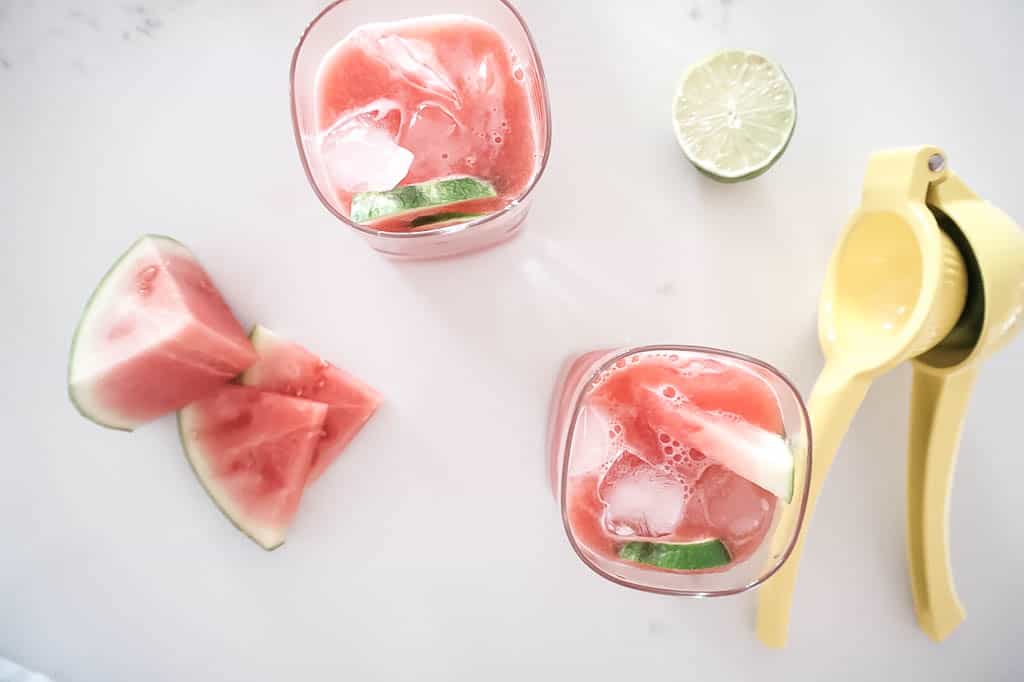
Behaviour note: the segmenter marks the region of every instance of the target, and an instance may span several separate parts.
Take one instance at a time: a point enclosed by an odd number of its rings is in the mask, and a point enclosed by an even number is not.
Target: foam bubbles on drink
[[[684,376],[698,376],[708,374],[714,375],[726,373],[727,367],[720,362],[707,358],[702,359],[693,359],[683,365],[680,369]]]
[[[727,422],[735,424],[747,421],[744,418],[734,413],[721,410],[711,410],[707,413]]]

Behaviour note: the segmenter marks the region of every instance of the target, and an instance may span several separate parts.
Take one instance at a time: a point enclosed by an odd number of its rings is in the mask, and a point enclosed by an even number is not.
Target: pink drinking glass
[[[811,456],[810,422],[805,405],[793,384],[776,369],[756,359],[724,350],[683,345],[652,345],[585,352],[571,357],[565,364],[555,387],[550,411],[548,444],[551,481],[569,543],[583,562],[601,576],[621,585],[649,592],[696,597],[723,596],[737,594],[758,586],[774,574],[788,558],[795,544],[804,517],[810,482]],[[577,429],[589,391],[607,372],[651,353],[671,356],[683,363],[708,360],[741,368],[764,382],[777,399],[785,439],[794,457],[793,497],[789,504],[778,499],[771,517],[770,526],[762,541],[749,557],[718,570],[684,572],[652,568],[605,556],[591,549],[575,534],[570,518],[569,487],[574,458],[582,455],[585,427]]]
[[[328,211],[349,227],[363,235],[374,249],[390,256],[405,259],[421,259],[447,257],[483,249],[509,239],[518,232],[526,217],[532,200],[531,193],[543,174],[549,157],[551,119],[544,73],[534,42],[521,15],[507,0],[336,0],[324,8],[305,29],[293,54],[290,77],[292,120],[301,162],[315,194]],[[394,21],[409,18],[440,14],[453,14],[474,17],[491,24],[504,36],[527,68],[527,77],[539,110],[537,118],[538,152],[541,157],[532,178],[521,194],[500,210],[467,222],[431,229],[402,232],[383,231],[352,221],[339,206],[316,144],[319,131],[316,120],[315,101],[316,74],[325,55],[352,30],[366,23]]]

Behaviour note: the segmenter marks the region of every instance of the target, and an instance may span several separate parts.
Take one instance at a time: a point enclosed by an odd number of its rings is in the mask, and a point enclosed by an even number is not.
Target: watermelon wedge
[[[794,481],[794,455],[789,445],[783,437],[725,413],[703,410],[689,402],[668,400],[661,392],[644,389],[637,393],[637,403],[672,437],[709,456],[740,476],[787,502],[792,500]]]
[[[265,549],[271,550],[281,545],[298,507],[321,434],[327,410],[324,404],[236,385],[227,384],[210,396],[193,403],[179,412],[179,430],[185,452],[198,478],[213,500],[236,526]]]
[[[135,242],[109,270],[88,301],[75,333],[70,354],[68,378],[70,399],[81,414],[94,422],[115,429],[128,430],[176,410],[216,390],[254,362],[257,357],[246,335],[201,265],[184,245],[168,237],[147,235]]]
[[[281,337],[265,327],[255,326],[250,337],[260,359],[241,376],[241,384],[260,389],[326,403],[328,410],[324,425],[324,435],[318,446],[309,475],[309,483],[315,481],[340,454],[374,413],[381,402],[381,395],[366,384],[297,344]]]

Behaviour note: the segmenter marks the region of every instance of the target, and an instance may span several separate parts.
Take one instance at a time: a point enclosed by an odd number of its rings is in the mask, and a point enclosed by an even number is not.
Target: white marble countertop
[[[1014,0],[981,3],[935,0],[846,2],[650,0],[643,3],[521,0],[547,69],[554,117],[554,150],[525,234],[496,250],[454,261],[399,265],[378,256],[321,209],[300,170],[288,116],[287,71],[291,48],[319,0],[0,0],[0,223],[5,231],[0,270],[0,312],[6,321],[0,370],[14,381],[0,396],[0,425],[8,436],[0,487],[0,654],[65,682],[172,681],[593,679],[598,680],[1017,680],[1024,665],[1018,616],[1024,609],[1024,516],[1018,484],[1024,477],[1019,431],[1024,339],[984,367],[965,429],[951,512],[952,562],[969,620],[941,646],[915,628],[905,564],[904,495],[909,373],[904,367],[875,385],[841,452],[812,525],[794,609],[790,648],[782,652],[763,648],[753,636],[754,595],[706,601],[664,598],[623,589],[594,576],[568,548],[545,479],[543,436],[548,395],[559,363],[570,349],[653,341],[717,345],[763,357],[808,390],[822,362],[814,334],[817,292],[835,237],[857,201],[867,154],[878,148],[933,142],[947,149],[952,167],[988,199],[1024,221],[1020,176],[1024,5]],[[77,417],[64,394],[66,352],[81,306],[104,269],[140,232],[172,233],[196,250],[246,325],[258,321],[298,338],[381,389],[388,404],[306,500],[285,548],[268,555],[230,527],[193,478],[168,417],[130,435],[101,430]],[[783,63],[798,89],[800,120],[787,156],[767,176],[741,186],[719,186],[697,175],[680,156],[668,122],[669,99],[683,66],[720,45],[759,48]]]

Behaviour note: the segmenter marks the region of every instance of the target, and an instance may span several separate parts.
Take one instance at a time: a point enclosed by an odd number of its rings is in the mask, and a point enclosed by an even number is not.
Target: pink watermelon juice
[[[317,79],[317,108],[323,152],[340,204],[351,209],[353,197],[358,192],[391,190],[396,187],[462,176],[477,178],[493,185],[494,193],[472,194],[442,206],[417,207],[372,222],[378,230],[416,229],[413,220],[426,216],[473,215],[496,211],[521,195],[539,169],[541,139],[536,130],[541,113],[527,83],[537,78],[494,27],[480,20],[454,15],[364,25],[351,32],[325,57]]]
[[[785,402],[804,410],[792,387],[769,368],[737,356],[699,349],[674,347],[621,353],[596,352],[583,355],[569,366],[556,397],[552,434],[552,473],[569,538],[582,559],[605,576],[634,587],[678,593],[736,592],[760,581],[764,559],[781,564],[779,557],[752,558],[770,553],[765,542],[781,509],[793,503],[797,472],[806,472],[806,462],[788,438]],[[748,564],[736,578],[723,577]],[[802,491],[796,490],[796,503],[802,505]],[[807,425],[801,418],[798,431]]]
[[[328,7],[309,27],[294,55],[292,76],[293,116],[303,163],[318,195],[330,210],[368,236],[375,247],[394,255],[428,257],[457,253],[489,245],[513,234],[526,216],[527,196],[542,172],[547,155],[549,116],[540,65],[525,26],[515,11],[503,0],[483,1],[473,8],[480,18],[455,13],[350,25],[347,16],[390,15],[385,5],[373,5],[367,0],[351,0]],[[399,237],[422,236],[418,246]]]

